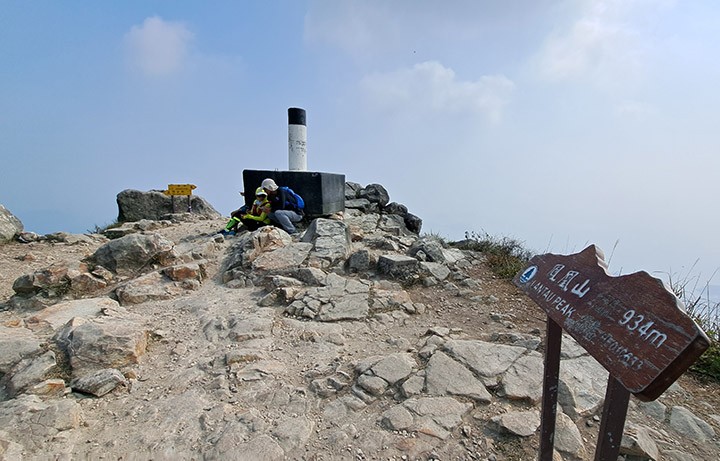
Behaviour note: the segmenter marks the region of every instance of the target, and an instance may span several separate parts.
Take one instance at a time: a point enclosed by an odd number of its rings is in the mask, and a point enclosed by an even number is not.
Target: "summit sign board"
[[[546,254],[533,257],[527,267],[515,277],[514,283],[544,310],[548,316],[590,353],[622,386],[642,400],[649,401],[657,398],[694,363],[709,346],[708,338],[692,319],[681,309],[682,305],[674,294],[667,290],[661,281],[644,272],[615,277],[608,275],[601,251],[592,245],[579,253],[571,255]]]

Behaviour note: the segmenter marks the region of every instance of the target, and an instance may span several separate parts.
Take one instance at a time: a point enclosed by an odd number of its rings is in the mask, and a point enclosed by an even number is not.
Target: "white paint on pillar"
[[[289,171],[307,171],[307,129],[305,125],[288,124],[288,131],[289,153]]]

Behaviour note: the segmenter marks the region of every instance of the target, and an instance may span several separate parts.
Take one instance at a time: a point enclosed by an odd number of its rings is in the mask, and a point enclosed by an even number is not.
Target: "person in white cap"
[[[302,221],[304,210],[304,202],[302,198],[291,189],[285,186],[279,187],[272,178],[268,178],[262,181],[261,186],[268,194],[268,198],[272,210],[269,215],[270,220],[274,223],[278,225],[289,234],[296,234],[297,230],[293,224]]]

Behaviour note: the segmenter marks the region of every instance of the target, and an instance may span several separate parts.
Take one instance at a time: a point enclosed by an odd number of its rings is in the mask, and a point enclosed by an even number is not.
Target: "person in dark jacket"
[[[297,230],[294,224],[301,221],[303,217],[303,212],[301,207],[299,207],[294,195],[289,192],[287,188],[278,186],[272,178],[263,179],[261,186],[268,194],[268,198],[271,208],[271,212],[269,215],[270,220],[291,235],[296,234]]]

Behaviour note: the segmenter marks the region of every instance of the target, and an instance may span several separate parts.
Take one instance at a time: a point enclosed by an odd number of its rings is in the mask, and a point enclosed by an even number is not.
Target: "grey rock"
[[[404,223],[407,229],[411,232],[415,234],[419,235],[422,229],[422,219],[414,214],[408,213],[404,217]]]
[[[96,234],[91,235],[81,234],[77,234],[62,232],[56,232],[44,236],[48,242],[57,243],[65,243],[69,245],[91,244],[98,240],[107,241],[107,239]]]
[[[581,434],[579,430],[570,417],[560,411],[557,416],[555,431],[554,447],[559,452],[578,459],[585,459],[586,452]]]
[[[657,445],[650,434],[647,428],[640,426],[636,426],[627,424],[623,433],[620,450],[620,454],[649,459],[654,461],[660,459],[660,454]]]
[[[695,461],[696,458],[689,453],[678,450],[663,450],[662,453],[663,459],[667,459],[669,461]]]
[[[403,277],[413,274],[417,269],[419,263],[415,258],[407,256],[394,254],[387,254],[379,256],[377,267],[378,272],[394,276]]]
[[[418,365],[412,355],[407,353],[399,353],[397,354],[392,354],[382,359],[373,365],[370,369],[375,375],[381,378],[391,385],[393,385],[399,381],[403,380],[409,376]]]
[[[452,430],[462,422],[462,418],[473,406],[468,403],[462,403],[450,397],[425,397],[421,398],[411,398],[401,404],[414,414],[414,424],[415,430],[440,438],[444,435],[447,437],[442,431],[435,432],[433,426],[426,423],[433,423],[445,430]]]
[[[24,446],[12,440],[10,436],[7,432],[0,430],[0,453],[1,459],[9,461],[12,460],[23,460],[23,454],[26,450]]]
[[[48,351],[38,357],[23,359],[10,370],[0,381],[0,397],[11,398],[18,394],[22,393],[25,389],[44,380],[49,377],[51,373],[57,369],[56,355],[52,351]]]
[[[0,243],[10,242],[14,238],[16,234],[23,232],[23,223],[6,208],[0,204]]]
[[[360,211],[348,207],[348,203],[346,200],[346,215],[344,221],[349,227],[354,240],[368,240],[369,236],[373,235],[377,232],[380,219],[380,215],[376,214],[366,214]],[[369,202],[366,201],[368,206]]]
[[[403,405],[396,405],[382,413],[381,420],[381,425],[389,430],[397,430],[395,431],[405,430],[411,428],[414,422],[413,414]]]
[[[369,374],[364,374],[359,376],[357,382],[358,386],[374,396],[378,396],[383,394],[388,388],[388,383],[383,379],[373,375]],[[363,398],[359,396],[361,399]]]
[[[438,281],[444,281],[450,275],[450,271],[446,265],[440,263],[428,262],[420,262],[419,265],[420,273],[428,275],[432,277]]]
[[[511,365],[502,378],[502,387],[504,395],[509,399],[514,400],[526,400],[534,404],[539,403],[542,396],[543,382],[544,359],[542,355],[536,352],[530,355],[521,357]]]
[[[166,195],[160,191],[150,191],[144,192],[136,190],[128,189],[117,194],[118,216],[118,221],[122,222],[139,221],[145,219],[158,221],[178,211],[188,209],[188,197],[173,197]],[[191,195],[189,201],[192,214],[200,217],[212,219],[222,216],[205,200],[201,196]]]
[[[159,263],[169,256],[174,244],[159,234],[132,234],[109,242],[97,249],[93,255],[88,258],[90,262],[104,267],[117,274],[124,275],[135,275],[152,270],[152,264]]]
[[[403,383],[401,387],[402,395],[407,398],[421,394],[423,392],[425,384],[425,379],[423,376],[415,375],[410,377]]]
[[[154,300],[162,300],[174,298],[185,291],[182,287],[172,282],[160,272],[153,272],[131,280],[117,288],[115,292],[118,299],[123,306],[137,304]]]
[[[599,364],[596,360],[589,356],[582,356],[574,359],[562,360],[560,366],[560,370],[558,394],[558,402],[566,414],[575,420],[595,413],[603,404],[608,376],[607,370]]]
[[[370,266],[370,256],[368,250],[364,249],[352,253],[348,259],[347,263],[348,267],[348,271],[352,273],[359,272],[363,272],[369,270]]]
[[[708,423],[698,417],[685,407],[679,406],[674,406],[671,410],[669,423],[671,427],[680,433],[697,441],[704,442],[715,437],[715,431]]]
[[[119,303],[111,298],[103,297],[105,298],[93,298],[74,300],[57,303],[42,310],[30,317],[29,321],[34,322],[47,322],[53,330],[59,329],[71,319],[75,317],[92,318],[100,316],[104,310],[109,309],[111,310],[119,307]]]
[[[301,415],[300,417],[290,418],[280,421],[276,427],[272,430],[272,434],[285,452],[290,452],[305,445],[309,439],[313,432],[314,425],[311,421]]]
[[[448,264],[453,264],[457,265],[468,259],[465,254],[462,250],[454,248],[443,248],[442,253],[444,261]]]
[[[9,372],[12,367],[24,358],[36,355],[42,350],[41,345],[43,341],[37,337],[31,330],[21,327],[16,327],[12,328],[0,324],[0,374],[5,374]]]
[[[369,311],[369,294],[370,288],[368,282],[352,279],[347,279],[336,274],[329,274],[326,278],[326,286],[309,288],[305,292],[303,298],[292,303],[287,309],[289,313],[323,321],[330,321],[349,320],[365,318]]]
[[[442,352],[436,352],[429,360],[426,370],[425,384],[428,394],[440,396],[453,395],[468,397],[480,403],[489,403],[492,399],[490,394],[482,383],[466,368]]]
[[[408,210],[406,206],[395,202],[391,202],[382,208],[383,213],[391,214],[395,214],[404,217],[408,214]]]
[[[140,219],[142,220],[131,222],[124,222],[119,226],[106,229],[101,233],[111,239],[123,237],[132,233],[147,232],[163,228],[172,225],[172,222],[167,220],[162,220],[158,221],[156,220]]]
[[[47,398],[59,398],[66,394],[65,380],[57,378],[51,378],[30,386],[23,391],[27,394],[38,395]]]
[[[109,317],[96,319],[73,325],[69,323],[55,335],[56,340],[68,355],[74,376],[81,376],[93,371],[108,368],[118,368],[137,363],[140,357],[145,353],[148,339],[148,332],[131,320],[120,318]]]
[[[303,267],[298,270],[295,276],[304,283],[308,285],[315,286],[321,286],[325,285],[325,281],[327,276],[327,273],[321,269],[312,267]]]
[[[521,356],[526,352],[525,348],[496,344],[475,340],[449,340],[443,344],[442,349],[451,356],[471,369],[474,373],[480,377],[485,386],[496,386],[501,375]]]
[[[285,453],[279,443],[271,437],[265,434],[261,434],[255,438],[245,443],[238,445],[232,449],[232,457],[239,461],[254,461],[260,459],[270,461],[281,461],[285,459]]]
[[[207,278],[206,269],[207,260],[200,260],[198,261],[179,264],[164,268],[162,272],[170,279],[177,282],[181,282],[189,280],[194,280],[201,282]]]
[[[491,334],[491,341],[519,347],[523,347],[529,350],[533,351],[537,349],[541,342],[541,340],[538,336],[511,332],[500,332]]]
[[[382,185],[378,184],[369,184],[359,191],[358,197],[362,199],[366,199],[373,203],[377,203],[381,208],[385,206],[389,203],[389,195],[386,189]]]
[[[362,188],[362,184],[347,181],[345,184],[345,197],[346,201],[352,199],[357,198],[359,193]]]
[[[378,230],[382,231],[383,233],[402,238],[405,237],[416,236],[414,233],[410,232],[405,223],[406,218],[396,215],[381,215],[378,224]]]
[[[302,264],[309,255],[313,247],[311,243],[299,242],[271,251],[265,251],[252,262],[252,267],[253,271],[272,273],[292,273],[297,270],[297,267]]]
[[[569,334],[563,333],[562,338],[561,359],[568,359],[577,358],[587,354],[587,351],[574,340]]]
[[[345,209],[357,209],[362,211],[366,213],[370,212],[373,208],[373,204],[368,200],[364,198],[358,198],[354,199],[345,199]]]
[[[515,412],[511,412],[496,416],[491,418],[491,422],[497,426],[501,430],[523,437],[528,437],[534,434],[540,426],[541,421],[539,411],[534,411]]]
[[[270,282],[273,287],[279,288],[296,287],[303,286],[303,282],[295,278],[280,275],[270,276]]]
[[[71,381],[70,386],[74,391],[89,394],[100,397],[112,391],[119,386],[125,386],[128,382],[119,370],[112,368],[107,369],[103,369],[75,379]]]
[[[320,311],[317,316],[317,320],[324,321],[355,320],[367,317],[369,310],[368,297],[367,293],[359,293],[355,294],[348,294],[340,298],[327,303],[323,304]]]
[[[416,240],[408,250],[408,254],[415,257],[420,252],[424,253],[427,257],[427,261],[438,263],[445,263],[446,261],[444,256],[442,243],[433,237],[426,237]]]
[[[21,395],[16,398],[0,403],[0,426],[16,440],[23,440],[32,443],[30,435],[38,432],[46,436],[52,436],[60,432],[78,428],[82,420],[82,411],[79,403],[71,399],[62,399],[43,401],[36,395]]]
[[[646,415],[651,417],[656,420],[661,422],[665,421],[667,413],[667,407],[659,401],[655,400],[656,401],[644,402],[640,401],[636,402],[639,410]]]
[[[348,256],[351,243],[349,229],[345,223],[341,221],[320,218],[316,218],[310,225],[302,237],[300,242],[313,243],[312,255],[316,257],[325,260],[332,266],[339,261],[344,261]]]
[[[83,273],[87,272],[88,268],[86,264],[76,261],[74,262],[68,262],[56,263],[44,268],[22,276],[15,280],[13,284],[13,289],[18,295],[27,296],[40,295],[45,298],[57,298],[63,296],[71,290],[72,279],[76,278]]]

